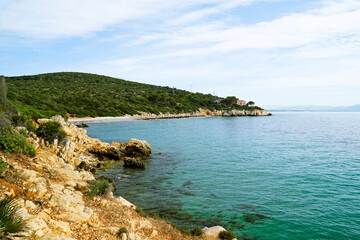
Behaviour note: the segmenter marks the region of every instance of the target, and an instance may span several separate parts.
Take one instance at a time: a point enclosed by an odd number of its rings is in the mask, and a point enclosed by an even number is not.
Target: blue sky
[[[8,76],[64,71],[88,72],[106,75],[140,82],[173,87],[207,93],[215,93],[220,96],[234,95],[242,99],[255,101],[259,105],[267,107],[297,105],[331,105],[336,106],[360,104],[360,0],[206,0],[182,0],[176,1],[154,0],[15,0],[0,0],[0,74]]]

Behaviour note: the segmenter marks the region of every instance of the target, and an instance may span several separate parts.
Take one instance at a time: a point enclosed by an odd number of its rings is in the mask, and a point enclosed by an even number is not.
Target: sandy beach
[[[132,116],[121,116],[119,117],[94,117],[76,118],[70,118],[69,117],[68,122],[73,122],[71,123],[78,122],[91,122],[108,121],[125,121],[134,120],[138,120],[142,119],[140,117]]]

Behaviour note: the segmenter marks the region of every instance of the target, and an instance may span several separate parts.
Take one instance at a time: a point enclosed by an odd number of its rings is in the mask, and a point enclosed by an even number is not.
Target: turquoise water
[[[146,140],[152,145],[154,153],[145,170],[137,170],[123,169],[121,164],[111,166],[106,172],[101,173],[112,177],[116,180],[118,187],[116,194],[121,195],[138,205],[148,212],[158,214],[181,226],[191,227],[196,225],[209,226],[220,224],[236,231],[240,236],[245,235],[259,239],[360,239],[360,113],[276,113],[270,117],[197,118],[141,121],[127,121],[99,123],[89,123],[88,134],[104,141],[127,141],[132,137]]]

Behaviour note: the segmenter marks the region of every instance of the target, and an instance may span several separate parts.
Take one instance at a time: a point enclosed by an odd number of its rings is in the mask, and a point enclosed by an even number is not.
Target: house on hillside
[[[220,104],[222,100],[221,99],[217,99],[213,101],[215,102],[213,103]]]
[[[237,100],[237,105],[244,106],[248,103],[244,100]]]

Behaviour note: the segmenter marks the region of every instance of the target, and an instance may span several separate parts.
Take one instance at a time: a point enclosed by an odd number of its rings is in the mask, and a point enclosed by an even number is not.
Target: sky
[[[231,96],[254,101],[258,106],[267,107],[314,105],[325,106],[342,106],[360,104],[360,0],[157,0],[0,0],[0,75],[13,76],[69,71],[95,73],[144,83],[174,87],[190,91],[215,94],[222,97]]]

